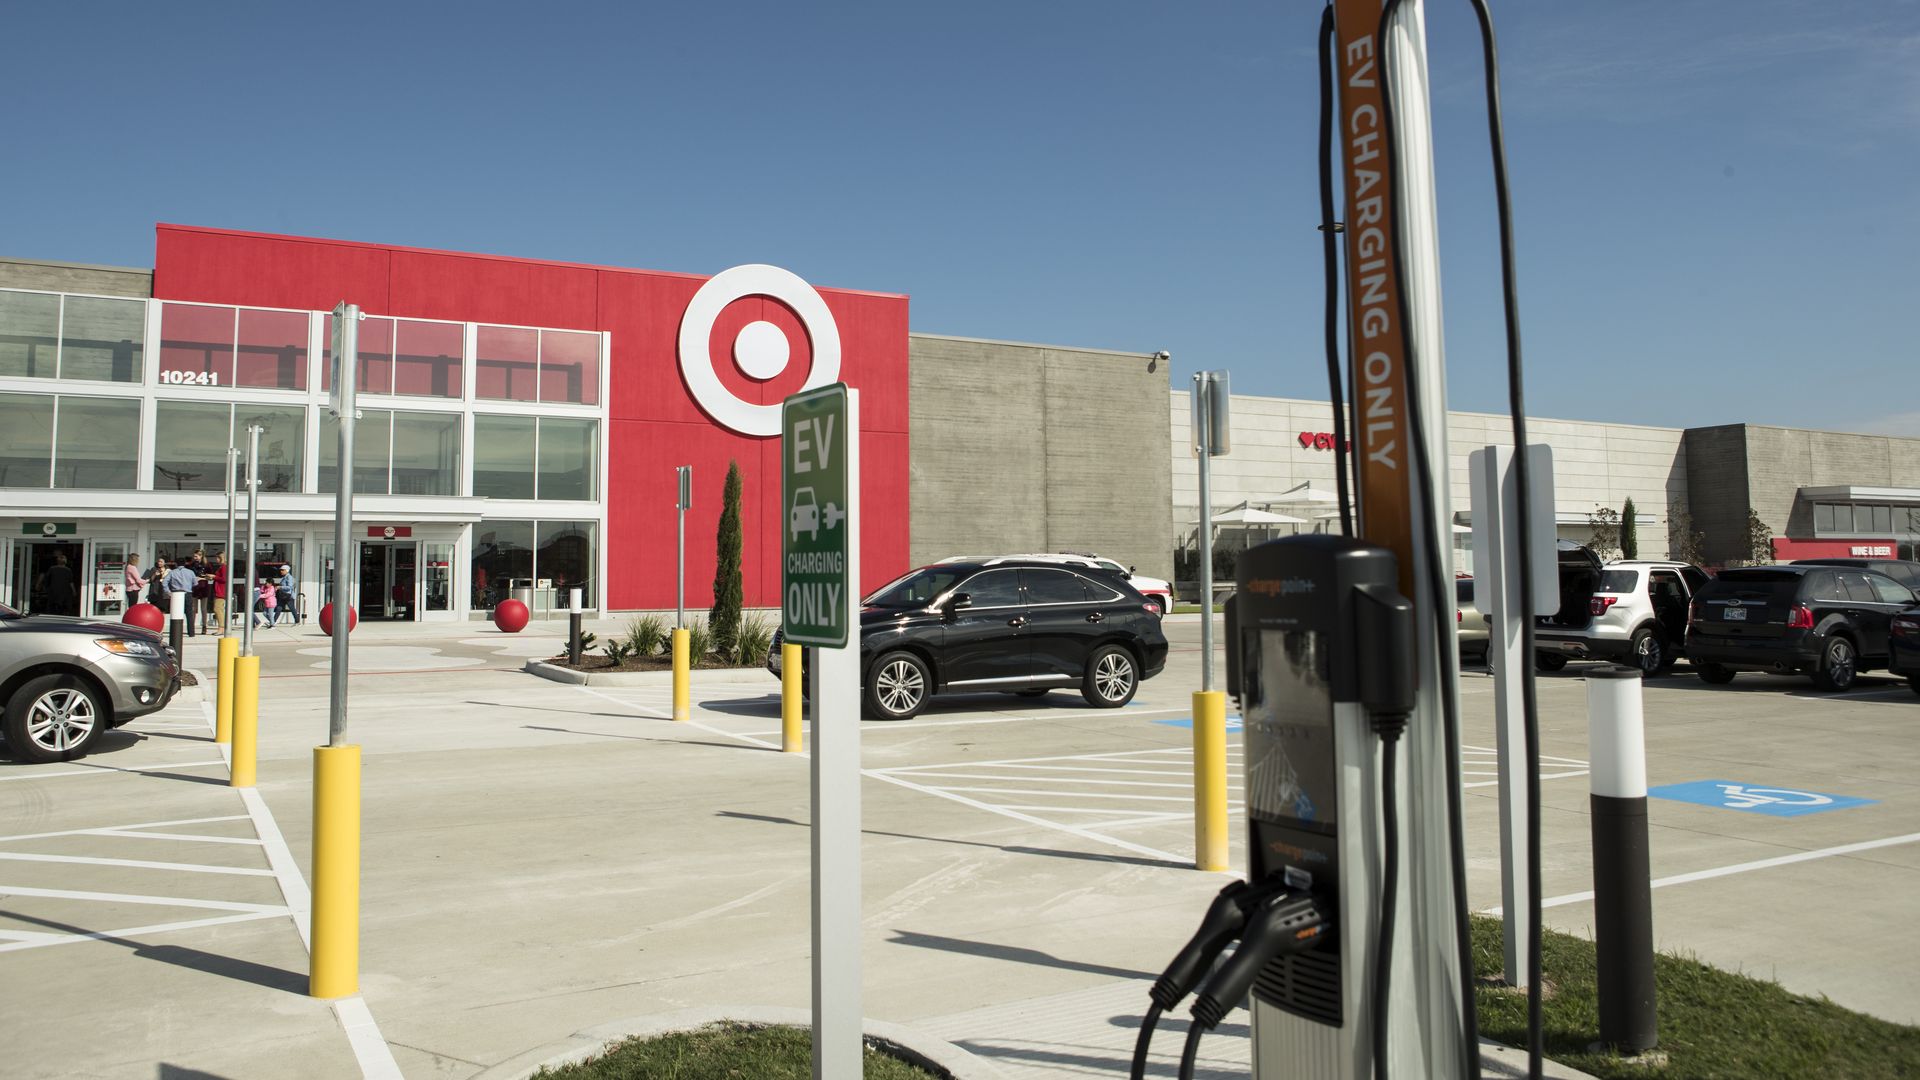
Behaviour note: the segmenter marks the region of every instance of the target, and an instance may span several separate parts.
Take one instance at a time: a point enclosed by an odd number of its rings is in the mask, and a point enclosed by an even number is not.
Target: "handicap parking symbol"
[[[1702,780],[1650,788],[1647,794],[1652,797],[1780,817],[1791,817],[1874,804],[1877,800],[1842,795],[1719,780]]]
[[[1194,722],[1191,717],[1156,720],[1152,723],[1182,728],[1191,729]],[[1240,733],[1243,729],[1243,721],[1240,715],[1232,715],[1225,718],[1225,732],[1229,734]]]

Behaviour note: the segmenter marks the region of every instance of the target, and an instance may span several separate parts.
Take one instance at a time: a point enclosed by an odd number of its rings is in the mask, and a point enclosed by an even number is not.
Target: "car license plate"
[[[1746,608],[1726,608],[1724,615],[1725,621],[1746,621],[1748,612]]]

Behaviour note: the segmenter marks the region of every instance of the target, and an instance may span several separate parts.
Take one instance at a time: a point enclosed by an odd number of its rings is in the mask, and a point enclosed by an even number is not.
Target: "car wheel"
[[[1552,653],[1536,653],[1536,664],[1540,671],[1555,672],[1562,670],[1567,666],[1568,660],[1565,656]]]
[[[1630,642],[1630,655],[1632,665],[1639,669],[1644,677],[1651,677],[1667,670],[1672,662],[1663,635],[1651,628],[1643,628],[1635,632]]]
[[[1700,677],[1703,682],[1714,685],[1726,685],[1733,681],[1735,674],[1733,670],[1722,665],[1710,663],[1705,663],[1697,666]]]
[[[1082,693],[1085,700],[1095,708],[1116,708],[1127,704],[1136,693],[1139,683],[1137,668],[1132,654],[1122,646],[1108,645],[1097,649],[1090,658],[1083,680]]]
[[[1851,688],[1855,681],[1858,671],[1857,655],[1851,642],[1847,638],[1835,636],[1828,639],[1822,650],[1819,663],[1813,673],[1813,681],[1818,688],[1833,692],[1842,692]]]
[[[868,715],[878,719],[905,720],[919,713],[930,695],[930,679],[924,663],[911,652],[897,651],[883,655],[874,665],[869,676],[865,696]]]
[[[46,675],[27,682],[12,697],[5,708],[4,730],[14,761],[24,763],[49,763],[79,758],[86,753],[109,722],[108,712],[96,691],[81,678],[70,675]]]

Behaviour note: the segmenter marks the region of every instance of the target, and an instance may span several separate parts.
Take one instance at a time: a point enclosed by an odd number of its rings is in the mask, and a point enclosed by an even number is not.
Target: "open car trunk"
[[[1538,627],[1559,630],[1577,630],[1586,628],[1592,620],[1590,603],[1601,581],[1602,563],[1598,556],[1585,546],[1564,539],[1557,541],[1559,593],[1559,607],[1553,615],[1539,618]]]

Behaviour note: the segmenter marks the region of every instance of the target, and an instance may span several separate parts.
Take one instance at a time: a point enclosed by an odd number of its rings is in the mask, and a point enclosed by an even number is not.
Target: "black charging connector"
[[[1397,738],[1405,731],[1407,720],[1414,708],[1417,687],[1416,640],[1413,604],[1390,586],[1378,583],[1355,585],[1353,613],[1360,702],[1371,718],[1375,732],[1383,738]]]
[[[1196,997],[1191,1010],[1192,1019],[1181,1061],[1180,1078],[1191,1078],[1200,1037],[1218,1025],[1228,1012],[1249,992],[1260,971],[1275,958],[1313,947],[1330,926],[1330,918],[1320,902],[1311,895],[1282,888],[1263,897],[1247,919],[1240,946],[1216,970]]]
[[[1278,883],[1257,885],[1235,879],[1219,892],[1190,940],[1182,948],[1149,990],[1151,1005],[1138,1035],[1130,1073],[1133,1080],[1142,1080],[1154,1029],[1160,1016],[1190,993],[1225,947],[1241,935],[1255,909],[1264,901],[1283,889]]]

